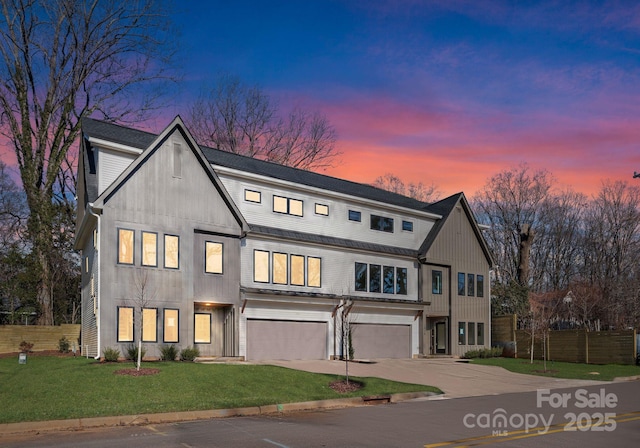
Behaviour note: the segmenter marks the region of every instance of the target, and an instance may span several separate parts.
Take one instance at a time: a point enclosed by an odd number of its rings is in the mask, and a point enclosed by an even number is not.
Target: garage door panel
[[[354,324],[352,326],[352,342],[356,359],[387,358],[411,358],[411,325],[405,325],[363,324]]]
[[[247,359],[254,360],[283,359],[287,360],[298,359],[327,359],[326,347],[327,329],[327,322],[290,321],[250,319],[247,322]]]

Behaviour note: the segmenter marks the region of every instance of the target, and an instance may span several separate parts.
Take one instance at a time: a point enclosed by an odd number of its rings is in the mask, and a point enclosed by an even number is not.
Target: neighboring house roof
[[[425,258],[428,252],[446,223],[451,213],[458,203],[460,203],[471,225],[486,258],[489,266],[493,266],[493,260],[486,241],[483,236],[473,213],[464,194],[461,192],[429,205],[427,209],[433,213],[441,215],[443,217],[436,222],[418,251],[419,258]]]
[[[407,208],[423,212],[429,212],[427,203],[365,184],[353,182],[333,177],[257,159],[203,146],[200,147],[206,158],[211,164],[269,177],[294,183],[371,200],[378,202]],[[157,136],[151,133],[85,117],[82,121],[83,135],[86,139],[90,138],[104,140],[139,149],[146,149]],[[88,201],[92,203],[95,197],[91,197],[91,193],[97,194],[97,186],[87,189],[90,194]],[[96,184],[98,179],[85,180]]]

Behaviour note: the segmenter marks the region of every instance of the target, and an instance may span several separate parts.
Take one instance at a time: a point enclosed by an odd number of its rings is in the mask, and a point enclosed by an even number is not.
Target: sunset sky
[[[640,179],[632,179],[634,170],[640,171],[640,5],[636,2],[549,2],[450,0],[435,1],[405,0],[210,1],[175,2],[178,12],[173,18],[181,31],[179,62],[184,74],[169,108],[144,128],[160,131],[176,114],[186,115],[187,104],[220,73],[236,75],[249,84],[257,84],[286,110],[294,105],[323,112],[337,129],[341,162],[323,173],[367,184],[389,171],[407,182],[435,183],[445,196],[462,190],[471,198],[491,175],[526,161],[532,169],[545,168],[554,174],[560,184],[588,194],[595,192],[603,179],[619,179],[640,185]]]
[[[343,152],[341,163],[325,173],[360,182],[369,182],[390,171],[405,181],[435,183],[445,195],[461,191],[472,197],[491,175],[524,162],[551,171],[562,185],[590,194],[598,189],[602,179],[622,179],[634,184],[633,169],[640,171],[640,5],[635,2],[553,2],[377,0],[345,1],[238,1],[197,2],[198,7],[184,3],[177,18],[185,45],[183,56],[188,67],[183,83],[185,101],[218,72],[231,73],[252,84],[256,83],[286,107],[295,104],[324,112],[338,131],[338,149]],[[179,104],[175,113],[183,113]]]

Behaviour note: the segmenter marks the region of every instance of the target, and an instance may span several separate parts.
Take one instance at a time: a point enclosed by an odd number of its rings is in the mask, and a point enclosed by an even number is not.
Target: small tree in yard
[[[342,355],[345,362],[345,371],[346,383],[349,384],[349,360],[354,358],[355,353],[352,342],[353,330],[353,319],[350,313],[353,306],[353,301],[346,301],[341,306],[341,329],[342,351]]]
[[[149,274],[147,270],[139,269],[134,272],[134,282],[136,293],[133,300],[136,308],[139,310],[137,320],[139,330],[138,341],[138,345],[136,365],[136,370],[140,370],[142,354],[142,342],[144,331],[144,325],[143,312],[155,298],[156,292],[150,285]]]

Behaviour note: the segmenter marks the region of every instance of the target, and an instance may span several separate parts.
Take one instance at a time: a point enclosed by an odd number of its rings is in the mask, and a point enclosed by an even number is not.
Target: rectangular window
[[[458,327],[458,344],[461,345],[466,345],[465,328],[465,322],[459,322]]]
[[[157,308],[143,308],[142,313],[142,342],[157,342]]]
[[[413,232],[413,222],[411,221],[402,220],[402,230],[404,231]]]
[[[118,310],[117,329],[118,327],[117,338],[118,342],[134,342],[134,307],[118,307],[117,312]]]
[[[118,229],[118,263],[123,264],[134,265],[134,231],[127,229]]]
[[[408,285],[407,276],[407,268],[396,268],[396,294],[403,295],[407,295],[407,283]]]
[[[442,271],[432,270],[432,294],[442,294]]]
[[[289,214],[302,217],[303,215],[303,200],[289,199]]]
[[[310,287],[321,287],[321,259],[316,257],[307,257],[307,270],[308,274],[307,285]]]
[[[194,313],[194,343],[202,343],[207,344],[211,343],[211,313]]]
[[[97,311],[97,304],[95,286],[95,282],[94,277],[95,276],[91,275],[90,282],[90,296],[93,303],[93,314],[96,315]]]
[[[465,295],[465,274],[463,273],[458,273],[458,295],[463,296]]]
[[[305,269],[304,265],[305,257],[300,255],[290,255],[291,267],[291,284],[297,286],[305,286]]]
[[[214,242],[207,241],[205,244],[205,272],[215,274],[223,274],[223,244]]]
[[[257,203],[261,203],[261,192],[257,191],[249,190],[245,189],[244,192],[244,197],[245,201],[250,202]]]
[[[315,206],[315,213],[319,215],[328,216],[329,214],[329,207],[326,205],[316,203]]]
[[[475,334],[476,336],[475,329],[475,323],[469,321],[468,326],[468,345],[475,345]]]
[[[352,210],[349,210],[348,214],[348,218],[350,221],[361,222],[361,212]]]
[[[381,293],[381,266],[372,264],[369,267],[369,292],[374,292]]]
[[[265,283],[269,282],[269,251],[254,250],[254,282]]]
[[[179,237],[174,235],[168,235],[164,234],[164,267],[170,269],[179,269]]]
[[[355,291],[367,291],[367,264],[355,262]]]
[[[476,276],[477,284],[477,289],[476,293],[477,297],[484,297],[484,276],[482,275],[478,275]]]
[[[393,218],[384,217],[375,215],[371,215],[370,220],[370,228],[373,230],[383,231],[386,232],[393,233],[394,229],[394,222]]]
[[[394,294],[394,280],[395,268],[391,266],[383,266],[383,293],[388,294]]]
[[[288,274],[287,270],[288,266],[288,258],[287,254],[274,252],[272,255],[272,265],[273,267],[272,280],[274,284],[288,284]]]
[[[179,343],[179,309],[164,309],[164,343]]]
[[[288,214],[296,216],[303,216],[303,200],[292,199],[285,197],[274,195],[273,198],[273,212],[279,213]]]
[[[288,212],[288,201],[286,197],[283,197],[274,195],[273,198],[273,211],[277,213],[282,213],[287,214]]]
[[[477,323],[477,344],[480,345],[484,345],[484,323]]]
[[[475,294],[474,290],[475,284],[475,278],[474,274],[469,274],[467,275],[468,281],[468,288],[467,295],[470,296],[474,296]]]
[[[142,265],[144,266],[157,267],[157,246],[158,242],[157,233],[142,231]]]

